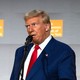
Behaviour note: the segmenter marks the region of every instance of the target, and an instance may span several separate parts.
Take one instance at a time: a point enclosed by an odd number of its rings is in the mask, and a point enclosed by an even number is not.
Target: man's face
[[[25,21],[26,27],[27,27],[27,31],[30,36],[31,34],[33,38],[33,42],[36,44],[39,44],[43,42],[46,38],[48,36],[47,33],[49,26],[48,25],[43,23],[41,19],[41,17],[33,17],[35,18],[31,18]]]

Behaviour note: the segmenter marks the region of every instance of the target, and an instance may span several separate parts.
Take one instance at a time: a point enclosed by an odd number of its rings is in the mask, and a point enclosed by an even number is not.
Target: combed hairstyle
[[[25,20],[27,20],[34,17],[41,17],[43,22],[43,23],[47,23],[50,24],[50,18],[46,12],[41,10],[33,10],[30,12],[25,14],[24,19]]]

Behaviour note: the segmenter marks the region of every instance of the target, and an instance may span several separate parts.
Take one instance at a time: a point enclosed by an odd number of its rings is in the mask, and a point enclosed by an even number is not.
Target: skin
[[[31,18],[27,20],[25,20],[26,28],[27,26],[27,31],[30,36],[31,34],[33,38],[33,42],[36,46],[38,43],[38,45],[42,43],[50,34],[50,24],[46,23],[43,23],[41,19],[41,17],[34,17],[32,18]]]

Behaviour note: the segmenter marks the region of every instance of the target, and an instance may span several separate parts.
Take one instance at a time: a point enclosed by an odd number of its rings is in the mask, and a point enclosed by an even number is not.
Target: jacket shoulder
[[[18,55],[23,55],[24,51],[24,48],[27,48],[29,50],[33,45],[33,43],[31,43],[27,46],[24,45],[19,47],[16,49],[16,55],[15,53],[16,57]]]

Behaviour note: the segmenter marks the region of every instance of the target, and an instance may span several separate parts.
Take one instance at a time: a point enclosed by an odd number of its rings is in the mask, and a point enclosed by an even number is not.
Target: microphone
[[[25,61],[28,53],[27,50],[28,45],[30,44],[32,40],[32,36],[30,34],[26,39],[26,41],[24,47],[24,52],[23,57],[21,62],[20,69],[18,76],[18,80],[19,80],[20,74],[21,76],[21,80],[23,80],[23,76],[24,64]],[[21,72],[22,69],[22,74]]]
[[[32,40],[32,36],[30,34],[26,39],[25,45],[28,46]]]

